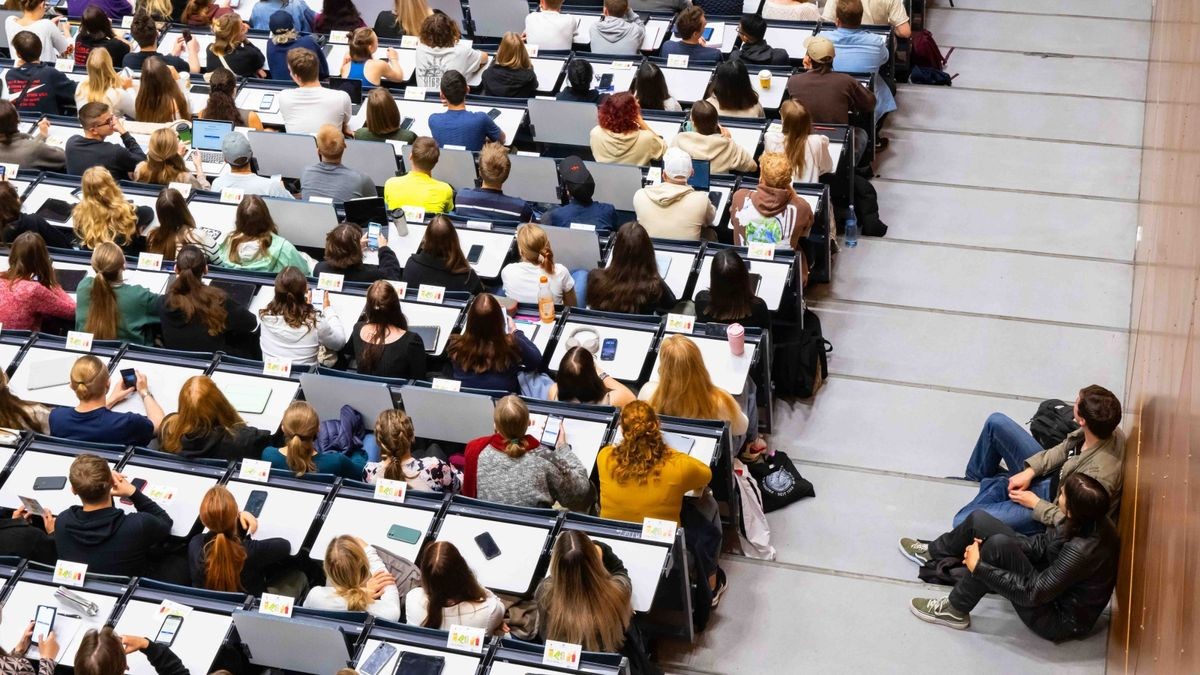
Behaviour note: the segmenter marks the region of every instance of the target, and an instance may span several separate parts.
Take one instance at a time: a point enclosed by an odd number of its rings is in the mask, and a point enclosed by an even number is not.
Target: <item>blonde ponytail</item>
[[[523,456],[528,450],[525,444],[525,439],[530,422],[529,412],[525,403],[517,395],[508,395],[496,403],[494,415],[494,423],[496,431],[505,441],[503,452],[509,456],[515,458]]]
[[[317,453],[314,444],[319,432],[319,417],[311,405],[303,401],[293,401],[285,412],[281,425],[281,429],[286,440],[285,451],[287,466],[298,476],[317,471],[313,457]]]

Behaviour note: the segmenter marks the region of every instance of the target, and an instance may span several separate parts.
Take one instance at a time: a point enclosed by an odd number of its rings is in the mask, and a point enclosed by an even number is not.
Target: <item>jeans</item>
[[[381,450],[376,440],[374,433],[368,433],[363,440],[363,449],[367,456],[368,462],[377,462],[380,460]]]
[[[589,270],[579,269],[581,270],[574,270],[570,272],[571,276],[575,283],[576,307],[581,308],[586,308],[586,298],[587,282]]]
[[[969,514],[982,509],[1016,531],[1025,534],[1035,534],[1043,530],[1044,526],[1033,519],[1031,509],[1011,501],[1008,496],[1008,478],[1024,469],[1025,460],[1043,449],[1020,424],[1003,414],[993,413],[986,421],[967,464],[966,475],[967,479],[980,481],[979,491],[975,498],[955,515],[953,522],[956,527],[962,524]],[[1050,479],[1044,478],[1033,480],[1029,489],[1043,499],[1049,499]],[[1007,470],[1000,468],[1002,459]]]

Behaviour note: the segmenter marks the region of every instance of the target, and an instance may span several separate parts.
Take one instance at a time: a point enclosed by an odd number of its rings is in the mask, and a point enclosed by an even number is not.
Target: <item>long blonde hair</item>
[[[520,256],[525,261],[538,266],[548,274],[552,276],[555,271],[554,255],[548,237],[543,229],[538,224],[528,223],[521,225],[518,229],[516,237]]]
[[[178,400],[178,412],[162,424],[160,444],[164,451],[178,454],[182,449],[182,441],[185,436],[204,436],[216,429],[232,429],[236,427],[244,426],[245,422],[215,383],[210,377],[202,375],[191,376],[179,391]]]
[[[89,54],[86,62],[87,78],[78,85],[78,90],[87,102],[96,102],[107,103],[107,94],[110,89],[123,89],[123,82],[116,72],[110,55],[107,49],[93,49]]]
[[[122,249],[110,240],[98,244],[93,251],[91,258],[91,265],[96,272],[90,292],[90,306],[83,330],[92,334],[95,339],[114,339],[118,337],[121,318],[113,284],[121,283],[125,260]]]
[[[577,530],[564,530],[558,537],[553,548],[548,575],[539,590],[539,604],[543,607],[544,634],[547,639],[579,644],[587,651],[616,652],[624,645],[626,631],[632,618],[631,593],[629,587],[614,578],[604,567],[600,552],[587,534]]]
[[[281,430],[285,439],[286,460],[289,468],[299,477],[307,473],[316,471],[316,466],[313,458],[316,452],[315,443],[319,430],[319,416],[311,405],[303,401],[293,401],[286,410],[281,423]]]
[[[798,102],[792,99],[788,99],[781,104],[779,109],[784,137],[784,152],[793,167],[795,175],[800,175],[804,173],[807,150],[807,140],[812,130],[812,119],[806,108]]]
[[[89,354],[80,357],[73,365],[69,374],[71,388],[73,392],[81,402],[98,398],[103,398],[108,388],[109,372],[104,363],[97,357]]]
[[[521,457],[528,451],[525,444],[525,440],[530,422],[529,410],[524,402],[513,393],[501,399],[495,404],[494,415],[494,424],[496,431],[505,441],[503,452],[509,456],[515,458]]]
[[[422,23],[432,12],[425,0],[395,0],[394,10],[396,26],[402,29],[406,35],[419,36]]]
[[[664,340],[660,348],[659,379],[658,385],[648,402],[658,414],[695,419],[727,420],[737,415],[738,405],[731,395],[715,386],[703,361],[699,348],[694,341],[684,335],[674,334]]]
[[[239,38],[241,31],[242,21],[240,16],[236,13],[230,13],[222,16],[213,22],[213,32],[215,37],[212,47],[213,53],[222,56],[229,54],[240,44]]]
[[[612,448],[615,462],[614,477],[618,483],[645,484],[652,476],[656,475],[668,452],[668,448],[663,440],[659,418],[650,404],[644,401],[633,401],[622,409],[620,422],[622,435],[622,440]]]
[[[496,55],[496,65],[502,67],[527,70],[532,68],[531,59],[520,35],[511,31],[505,33],[500,42]]]
[[[95,249],[103,242],[114,242],[120,245],[126,245],[133,242],[137,234],[137,222],[136,207],[128,201],[107,168],[100,166],[93,166],[84,172],[81,182],[81,200],[74,208],[72,213],[73,227],[75,234],[85,248]]]
[[[353,536],[341,535],[331,540],[326,549],[323,566],[326,577],[336,594],[344,600],[349,611],[365,611],[370,605],[372,600],[365,587],[370,577],[370,564],[365,552]]]
[[[173,182],[185,182],[190,179],[190,175],[179,153],[179,136],[173,128],[166,127],[155,130],[150,136],[146,160],[133,177],[139,182],[161,185],[168,185]]]

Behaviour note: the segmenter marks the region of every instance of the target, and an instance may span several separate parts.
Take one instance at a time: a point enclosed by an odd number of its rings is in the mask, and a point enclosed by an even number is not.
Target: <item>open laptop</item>
[[[363,99],[363,81],[357,78],[347,78],[330,76],[327,81],[326,88],[345,91],[349,95],[352,106],[352,114],[357,114],[361,107]]]
[[[204,173],[211,175],[219,174],[223,168],[225,163],[222,148],[222,142],[226,134],[234,132],[234,126],[232,122],[217,120],[209,120],[192,117],[192,153],[199,153],[202,161],[202,166]]]

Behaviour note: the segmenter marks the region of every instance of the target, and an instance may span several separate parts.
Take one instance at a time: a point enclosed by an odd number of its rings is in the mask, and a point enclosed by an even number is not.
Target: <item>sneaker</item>
[[[932,560],[928,550],[928,544],[922,542],[916,539],[904,537],[899,540],[899,547],[902,554],[920,566],[923,566]]]
[[[959,630],[966,630],[970,624],[969,613],[959,611],[951,607],[948,596],[940,598],[913,598],[910,602],[910,609],[913,614],[922,620],[931,623],[942,625]]]
[[[718,607],[721,598],[727,589],[728,588],[728,584],[725,572],[719,569],[717,575],[717,585],[712,594],[711,607],[714,609]]]

